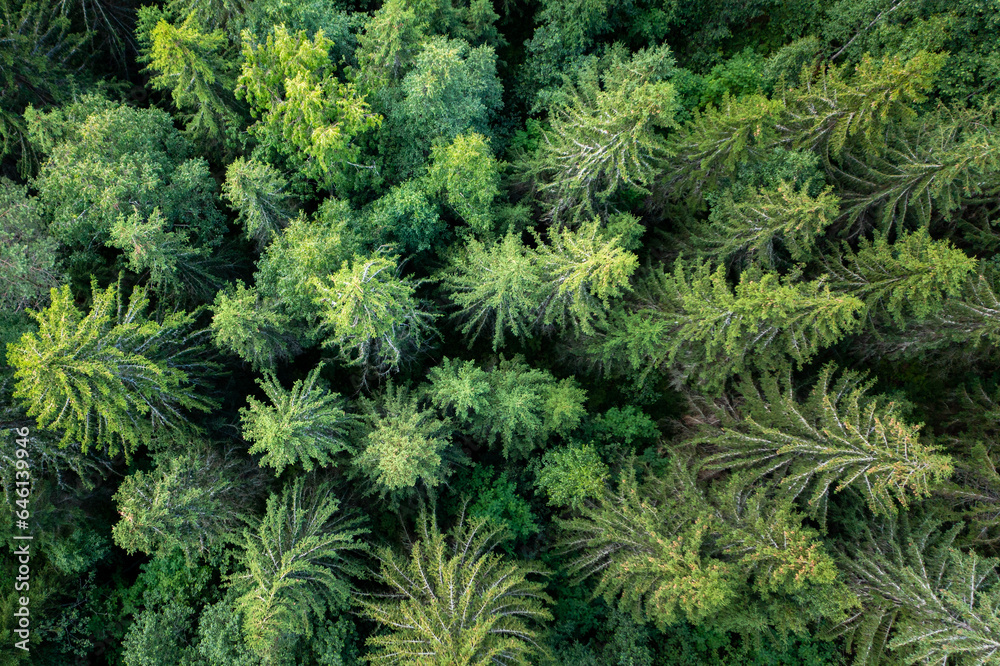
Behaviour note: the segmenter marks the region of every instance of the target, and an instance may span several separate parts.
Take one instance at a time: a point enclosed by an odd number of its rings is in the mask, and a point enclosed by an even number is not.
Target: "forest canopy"
[[[0,0],[0,478],[3,482],[0,665],[214,666],[495,665],[585,666],[1000,665],[1000,5],[989,0]],[[30,589],[18,552],[30,534]]]

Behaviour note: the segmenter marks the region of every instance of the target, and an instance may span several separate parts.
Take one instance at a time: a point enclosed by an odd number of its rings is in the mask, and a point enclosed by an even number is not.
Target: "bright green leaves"
[[[273,467],[276,475],[280,475],[286,466],[301,464],[305,471],[311,471],[315,465],[326,466],[333,464],[335,454],[351,448],[347,438],[348,430],[354,419],[344,412],[340,395],[328,391],[318,384],[322,366],[318,366],[303,379],[295,382],[291,390],[284,389],[273,374],[266,374],[263,380],[257,380],[270,404],[248,397],[249,406],[240,410],[244,438],[253,444],[249,450],[250,454],[264,453],[259,464]]]
[[[546,453],[543,459],[543,466],[538,474],[537,485],[546,492],[552,505],[567,505],[576,510],[587,500],[597,498],[602,495],[609,479],[609,470],[592,444],[554,449]]]
[[[912,499],[926,497],[936,485],[951,475],[952,460],[920,437],[921,425],[906,423],[896,404],[867,395],[872,385],[857,373],[845,372],[834,382],[834,366],[827,365],[805,401],[794,398],[790,379],[767,374],[757,384],[746,378],[739,390],[745,401],[742,419],[719,431],[709,431],[700,440],[722,450],[707,461],[710,466],[728,469],[748,467],[761,476],[772,474],[780,479],[782,490],[792,497],[803,496],[816,514],[824,516],[830,493],[850,487],[860,492],[873,512],[887,514],[895,512],[897,503],[905,508]]]
[[[214,404],[194,391],[198,374],[210,366],[197,360],[201,347],[191,331],[193,316],[182,312],[168,314],[159,321],[146,318],[148,299],[144,289],[136,287],[126,305],[116,284],[104,290],[94,288],[92,309],[86,315],[77,310],[68,286],[52,291],[51,306],[32,315],[38,324],[38,332],[28,333],[8,347],[8,361],[16,370],[15,397],[22,402],[41,428],[64,430],[63,443],[78,439],[85,450],[92,446],[106,449],[110,455],[122,449],[128,454],[162,433],[183,432],[188,426],[183,409],[208,411]]]
[[[830,274],[829,282],[834,289],[851,294],[864,300],[872,317],[879,320],[889,319],[900,328],[906,320],[922,320],[941,311],[947,300],[959,298],[977,267],[976,260],[953,246],[950,242],[933,240],[924,228],[911,234],[901,235],[891,244],[885,236],[879,235],[872,241],[861,239],[857,252],[846,248],[841,260],[827,263]]]
[[[447,458],[462,459],[461,453],[450,453],[452,427],[448,419],[439,419],[433,410],[422,408],[416,395],[405,388],[396,387],[390,384],[376,400],[361,399],[360,404],[364,426],[363,448],[354,459],[354,463],[363,476],[371,482],[369,493],[397,499],[412,491],[416,486],[433,487],[444,481],[450,474]]]
[[[630,290],[629,280],[637,265],[637,257],[623,248],[625,239],[599,227],[598,222],[590,222],[574,230],[552,230],[547,243],[537,236],[538,246],[535,250],[524,247],[516,236],[509,234],[491,246],[470,238],[464,252],[454,256],[450,265],[441,276],[442,285],[459,309],[455,317],[464,322],[461,331],[472,340],[491,330],[494,349],[501,347],[508,333],[523,338],[537,328],[553,327],[561,331],[592,333],[595,325],[603,321],[612,300]]]
[[[354,159],[356,151],[351,142],[358,133],[379,126],[381,118],[370,110],[363,96],[358,93],[352,84],[340,83],[333,74],[335,69],[329,54],[332,44],[319,30],[311,40],[303,30],[293,35],[283,26],[277,26],[264,43],[255,45],[248,34],[244,34],[244,61],[238,81],[237,94],[249,103],[254,114],[259,120],[251,129],[263,142],[277,149],[287,151],[286,144],[292,146],[304,160],[307,173],[320,181],[329,182],[337,169]]]
[[[552,618],[547,606],[551,601],[542,583],[532,579],[547,572],[531,564],[513,561],[494,552],[495,546],[506,538],[506,530],[487,520],[465,519],[463,511],[463,518],[448,535],[442,534],[433,516],[422,513],[418,520],[416,541],[404,555],[387,548],[379,549],[375,555],[379,562],[376,578],[386,589],[386,594],[369,596],[363,603],[363,614],[387,630],[368,639],[368,645],[374,649],[367,657],[371,664],[391,665],[412,663],[415,651],[426,658],[427,663],[483,665],[494,662],[525,666],[538,662],[544,653],[539,638],[538,624]]]
[[[218,291],[212,309],[214,314],[211,326],[214,342],[220,349],[234,353],[256,369],[271,369],[277,362],[289,358],[295,349],[294,339],[290,332],[290,318],[279,310],[273,299],[264,299],[257,288],[248,288],[240,281],[234,288]]]
[[[393,371],[411,355],[427,345],[434,334],[432,323],[435,316],[422,310],[415,294],[416,282],[411,279],[399,277],[395,258],[376,256],[366,258],[355,255],[352,261],[343,263],[340,270],[324,279],[313,279],[312,286],[316,291],[315,301],[320,308],[319,314],[326,345],[336,345],[342,360],[350,364],[360,366],[368,372],[385,373]]]

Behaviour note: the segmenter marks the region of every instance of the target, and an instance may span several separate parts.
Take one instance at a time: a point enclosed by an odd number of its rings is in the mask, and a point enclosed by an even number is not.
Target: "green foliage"
[[[799,282],[770,273],[744,271],[735,290],[727,283],[723,266],[713,271],[710,262],[676,260],[671,274],[661,269],[649,271],[634,300],[609,320],[606,333],[592,344],[595,354],[610,370],[632,370],[641,381],[655,368],[674,371],[684,380],[695,380],[711,392],[720,390],[728,378],[749,369],[776,370],[790,357],[802,366],[823,349],[857,329],[864,303],[856,297],[835,293],[822,280]]]
[[[896,326],[903,326],[906,320],[921,320],[940,312],[947,300],[958,298],[976,270],[976,261],[947,241],[934,241],[924,228],[913,233],[901,235],[891,244],[885,236],[878,236],[872,241],[862,239],[856,252],[847,247],[841,257],[836,257],[827,265],[830,272],[829,282],[834,289],[851,294],[864,300],[871,317],[879,319],[889,318]]]
[[[18,186],[6,178],[0,178],[0,285],[0,306],[8,310],[20,310],[26,307],[36,307],[44,302],[50,290],[60,282],[59,260],[57,254],[59,245],[46,232],[37,200],[28,197],[26,188]]]
[[[250,454],[264,453],[260,461],[261,466],[273,467],[277,476],[288,466],[301,464],[305,471],[310,472],[315,465],[328,466],[333,464],[337,453],[351,448],[347,440],[347,431],[353,419],[344,412],[339,394],[330,392],[318,384],[322,363],[309,373],[304,380],[297,380],[290,391],[283,388],[272,372],[257,382],[267,397],[270,405],[248,396],[249,406],[240,410],[244,438],[253,444],[249,450]]]
[[[783,180],[776,188],[760,189],[736,198],[728,191],[713,205],[708,226],[700,236],[699,241],[710,248],[713,254],[720,257],[740,256],[768,267],[776,266],[781,248],[786,249],[792,261],[806,261],[814,257],[816,242],[840,214],[839,200],[829,187],[817,196],[811,196],[806,185],[797,190],[792,183]]]
[[[487,244],[470,238],[463,248],[451,258],[450,264],[440,276],[442,286],[454,303],[460,308],[455,317],[464,322],[460,331],[473,341],[484,333],[490,333],[494,350],[504,345],[506,335],[511,334],[517,337],[526,337],[535,325],[538,311],[545,296],[546,286],[536,267],[534,254],[512,233],[495,243]]]
[[[595,592],[639,622],[649,621],[661,628],[684,621],[751,635],[771,631],[802,633],[811,619],[840,619],[854,601],[839,579],[833,558],[825,552],[815,531],[802,525],[802,515],[795,513],[789,501],[770,499],[763,491],[745,487],[736,479],[719,493],[709,497],[696,485],[695,472],[679,460],[663,478],[647,473],[641,485],[631,469],[626,470],[615,491],[606,488],[594,502],[583,504],[578,518],[560,522],[565,535],[561,545],[579,554],[569,565],[575,575],[599,577]]]
[[[707,461],[710,466],[728,469],[750,467],[759,475],[773,475],[780,480],[783,491],[793,497],[804,496],[814,513],[825,514],[830,492],[852,487],[863,495],[873,513],[894,514],[897,503],[905,508],[912,499],[925,497],[952,472],[952,460],[919,436],[922,424],[912,425],[904,420],[897,405],[868,394],[873,384],[858,373],[846,371],[834,382],[835,365],[825,366],[805,402],[795,399],[790,377],[771,373],[756,383],[745,377],[739,389],[744,401],[740,420],[721,430],[707,433],[699,440],[722,450]]]
[[[376,91],[388,85],[398,83],[413,65],[416,53],[425,37],[426,25],[418,19],[414,7],[406,0],[387,0],[365,24],[363,33],[358,37],[358,48],[355,55],[358,63],[357,80],[363,90]]]
[[[114,542],[131,554],[140,551],[147,554],[167,553],[177,547],[189,560],[194,556],[206,554],[209,549],[223,545],[232,539],[232,533],[243,519],[247,500],[252,499],[256,484],[247,473],[247,465],[230,451],[221,454],[204,447],[160,462],[151,472],[137,471],[126,477],[114,497],[121,518],[113,529]]]
[[[238,213],[238,218],[244,226],[247,236],[255,240],[259,247],[266,246],[292,218],[293,206],[291,199],[287,192],[287,183],[278,171],[270,164],[238,158],[228,165],[223,191],[224,196]]]
[[[50,307],[33,315],[39,331],[25,334],[20,341],[8,346],[8,361],[15,369],[15,395],[42,429],[63,430],[63,444],[78,440],[85,451],[90,447],[105,448],[112,455],[121,448],[126,454],[164,432],[182,433],[190,427],[183,410],[209,411],[214,405],[213,401],[197,393],[198,377],[212,366],[198,359],[203,347],[200,333],[192,331],[193,314],[182,312],[169,313],[159,321],[147,318],[148,298],[144,289],[137,286],[125,304],[117,284],[102,290],[94,287],[90,312],[84,314],[75,306],[69,287],[52,290]]]
[[[451,144],[432,146],[426,179],[426,187],[430,192],[441,194],[449,207],[476,232],[487,233],[493,229],[493,205],[500,193],[500,169],[502,165],[494,157],[487,141],[482,135],[473,132],[455,137]]]
[[[546,209],[546,218],[556,223],[568,218],[571,222],[607,210],[607,200],[620,190],[634,189],[646,193],[669,150],[658,130],[676,127],[674,116],[677,110],[674,87],[666,79],[673,71],[673,60],[667,46],[638,52],[627,59],[624,49],[613,49],[606,62],[589,61],[581,71],[578,82],[561,94],[550,115],[551,130],[545,133],[537,153],[524,167],[525,175],[535,183]]]
[[[418,519],[416,537],[407,554],[399,554],[386,547],[375,552],[380,567],[374,576],[388,592],[362,600],[362,613],[380,625],[383,630],[366,641],[374,649],[366,658],[372,664],[413,664],[415,657],[426,663],[459,663],[485,665],[499,660],[512,664],[530,664],[546,653],[539,641],[538,624],[552,618],[546,606],[551,602],[542,585],[531,578],[547,572],[531,564],[508,560],[492,551],[506,536],[506,529],[485,519],[465,519],[464,513],[449,534],[442,534],[434,517],[422,512]]]
[[[168,231],[184,230],[195,244],[209,246],[216,243],[222,230],[222,219],[213,199],[216,185],[204,160],[190,157],[191,145],[176,129],[169,115],[156,109],[135,109],[122,105],[115,105],[95,97],[86,97],[82,100],[47,113],[35,112],[26,115],[32,142],[48,156],[35,182],[41,202],[51,210],[50,232],[64,243],[86,248],[96,240],[106,242],[112,227],[119,218],[135,214],[140,221],[148,219],[158,208]]]
[[[548,493],[550,504],[560,506],[565,504],[576,510],[587,500],[599,497],[603,492],[609,478],[609,471],[592,444],[586,444],[551,450],[542,458],[543,466],[538,474],[537,485]]]
[[[366,533],[356,520],[343,511],[330,486],[300,476],[268,499],[266,513],[255,527],[243,532],[243,552],[239,558],[239,567],[230,578],[230,583],[241,595],[235,602],[243,617],[243,630],[247,643],[255,653],[267,661],[281,654],[296,637],[312,637],[313,625],[328,612],[327,603],[339,611],[348,605],[349,587],[343,576],[360,573],[359,569],[350,559],[351,555],[365,549],[359,538]]]
[[[990,663],[999,648],[992,628],[996,626],[999,588],[996,559],[982,557],[973,551],[963,552],[953,545],[959,527],[941,531],[939,522],[928,520],[915,524],[904,517],[896,521],[886,521],[872,526],[863,548],[842,556],[842,562],[863,604],[863,611],[836,629],[847,633],[849,646],[855,654],[855,663],[866,664],[885,663],[887,647],[891,657],[907,664],[954,661],[958,663]]]
[[[449,458],[461,461],[462,455],[449,452],[452,428],[449,419],[440,420],[432,410],[421,408],[418,396],[406,389],[389,384],[377,400],[363,399],[359,401],[365,432],[362,451],[353,460],[362,476],[370,481],[367,493],[396,499],[411,493],[417,486],[434,487],[446,480],[451,472],[447,463]]]
[[[509,472],[505,470],[494,476],[494,472],[489,466],[480,465],[473,467],[471,476],[465,478],[465,483],[460,482],[451,484],[455,491],[467,499],[463,506],[471,519],[488,519],[507,528],[514,540],[522,540],[539,533],[541,527],[528,502],[518,492],[517,485]],[[512,552],[511,543],[502,545],[508,552]]]
[[[249,130],[265,144],[286,153],[292,147],[303,161],[303,169],[309,176],[330,183],[337,173],[335,167],[341,168],[355,159],[356,150],[351,140],[360,132],[380,126],[381,117],[371,111],[365,99],[352,84],[338,82],[329,52],[333,45],[320,30],[310,39],[304,30],[291,34],[283,25],[275,27],[263,44],[256,44],[249,33],[243,33],[243,62],[235,93],[249,104],[254,117],[260,119]]]
[[[373,247],[389,246],[407,256],[439,248],[443,245],[447,231],[447,225],[438,215],[437,207],[433,205],[417,182],[411,180],[391,189],[385,196],[372,203],[357,234],[368,239]]]
[[[256,287],[247,288],[241,281],[232,288],[218,291],[212,308],[213,316],[211,327],[214,343],[219,349],[233,353],[250,364],[256,370],[273,368],[278,362],[289,358],[295,348],[288,332],[290,318],[279,309],[274,299],[264,299]]]
[[[473,48],[465,40],[431,37],[424,41],[414,60],[413,68],[400,82],[403,98],[397,112],[413,134],[414,142],[429,146],[435,140],[450,142],[456,137],[471,130],[486,136],[491,135],[488,123],[500,107],[502,87],[496,77],[496,56],[492,48],[485,46]]]
[[[156,90],[169,91],[175,107],[185,113],[187,130],[194,137],[220,141],[226,138],[228,127],[237,120],[233,107],[232,90],[234,82],[230,72],[231,66],[220,53],[229,45],[221,30],[205,33],[196,14],[192,13],[179,25],[169,23],[160,11],[151,7],[140,8],[137,36],[144,49],[140,60],[148,64],[146,70],[155,73],[148,82]]]
[[[572,379],[558,380],[548,372],[531,368],[519,356],[511,359],[502,359],[488,371],[476,368],[473,362],[445,359],[428,373],[430,383],[426,387],[426,394],[435,406],[454,417],[460,428],[473,437],[490,444],[502,443],[504,457],[516,458],[528,456],[533,449],[544,445],[552,435],[565,436],[580,424],[585,411],[586,392]]]
[[[414,294],[417,284],[413,279],[399,277],[396,258],[373,255],[367,258],[355,255],[350,262],[344,260],[340,270],[323,279],[313,278],[312,285],[316,293],[315,302],[320,308],[321,327],[325,337],[324,345],[337,346],[339,358],[349,364],[359,366],[369,373],[385,374],[396,371],[402,363],[427,346],[434,335],[432,325],[435,315],[421,309],[421,303]]]

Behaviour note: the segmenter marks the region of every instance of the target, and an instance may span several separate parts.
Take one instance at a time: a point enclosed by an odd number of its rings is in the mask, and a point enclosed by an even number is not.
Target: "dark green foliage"
[[[15,623],[0,628],[0,664],[210,666],[782,665],[997,664],[1000,593],[1000,160],[996,0],[173,0],[143,6],[131,0],[0,0],[0,432],[0,541],[0,615],[16,618],[21,594],[30,596],[30,653],[15,647]],[[30,589],[18,590],[18,538],[31,533]]]

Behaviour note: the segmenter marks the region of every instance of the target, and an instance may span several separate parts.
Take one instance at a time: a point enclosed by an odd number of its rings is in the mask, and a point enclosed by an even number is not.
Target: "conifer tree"
[[[170,227],[159,208],[154,208],[147,218],[136,212],[127,217],[121,216],[114,222],[110,230],[108,245],[123,250],[130,270],[148,278],[151,285],[158,294],[185,297],[196,302],[209,296],[218,288],[220,281],[215,273],[219,263],[211,257],[209,247],[193,247],[187,234],[181,231],[166,231]]]
[[[147,71],[155,73],[148,83],[156,90],[169,91],[175,107],[185,114],[187,131],[195,137],[221,141],[225,139],[230,126],[237,120],[232,92],[234,80],[230,72],[231,65],[220,54],[229,44],[221,29],[206,33],[195,13],[191,13],[180,25],[169,23],[160,11],[151,7],[144,7],[140,9],[137,35],[144,50],[140,60],[147,63]]]
[[[315,301],[319,308],[326,345],[335,345],[344,362],[362,367],[367,373],[383,374],[396,371],[402,363],[427,346],[435,332],[431,325],[436,315],[423,311],[414,292],[417,284],[413,279],[399,277],[396,258],[375,255],[367,258],[356,255],[350,262],[344,261],[339,271],[322,280],[313,278],[312,285],[316,294]]]
[[[546,606],[552,601],[544,591],[544,585],[532,578],[546,573],[544,569],[497,554],[494,549],[507,537],[506,528],[485,519],[466,518],[464,510],[448,535],[440,532],[435,516],[422,511],[418,518],[416,540],[408,545],[409,553],[399,554],[387,547],[375,552],[380,567],[374,576],[387,590],[362,601],[363,614],[380,625],[383,631],[369,638],[367,643],[374,649],[367,658],[371,664],[459,663],[477,666],[499,663],[525,665],[535,663],[547,653],[539,637],[538,625],[552,617]]]
[[[727,282],[723,266],[713,271],[709,263],[676,260],[671,275],[660,268],[649,272],[637,290],[637,296],[611,319],[604,334],[593,342],[593,351],[606,368],[616,371],[631,369],[641,381],[654,369],[674,370],[681,378],[700,382],[709,390],[718,391],[729,377],[751,367],[766,370],[780,368],[788,356],[803,365],[821,349],[835,343],[858,326],[863,302],[851,296],[837,294],[821,281],[804,282],[754,270],[745,271],[734,291]]]
[[[553,229],[546,244],[538,237],[537,268],[545,284],[546,298],[539,307],[541,325],[555,325],[560,330],[576,330],[584,334],[593,334],[594,326],[604,322],[605,311],[609,308],[611,301],[631,289],[629,281],[638,264],[636,256],[622,247],[622,239],[601,229],[597,221],[591,221],[572,231],[568,229]]]
[[[120,520],[113,528],[114,542],[131,554],[138,551],[151,555],[180,548],[189,559],[232,540],[232,534],[245,518],[244,510],[260,485],[248,465],[228,451],[222,454],[203,448],[165,458],[150,472],[136,471],[126,477],[115,495]]]
[[[243,613],[243,633],[254,652],[268,661],[282,653],[290,639],[313,636],[313,627],[329,608],[345,610],[349,602],[349,584],[344,578],[362,573],[360,568],[349,559],[351,555],[365,549],[359,538],[366,533],[356,520],[343,511],[330,486],[300,476],[268,499],[266,512],[257,525],[243,532],[243,551],[239,558],[239,567],[230,577],[230,583],[240,595],[235,605]]]
[[[566,90],[552,110],[550,115],[551,129],[545,132],[538,154],[527,166],[529,178],[539,181],[536,186],[545,201],[547,219],[552,221],[575,220],[607,210],[607,199],[620,190],[631,188],[646,193],[669,150],[658,130],[676,127],[674,116],[677,106],[673,84],[663,79],[673,68],[673,59],[666,46],[636,52],[629,60],[622,49],[613,49],[598,73],[598,61],[590,60],[583,70],[576,86]]]
[[[36,199],[27,197],[27,188],[18,186],[6,178],[0,178],[0,306],[13,311],[41,304],[48,296],[50,290],[61,281],[57,255],[58,245],[46,232],[42,217],[41,207]]]
[[[106,289],[93,288],[93,305],[85,315],[76,307],[68,285],[51,291],[51,305],[41,312],[31,313],[38,325],[38,332],[27,333],[8,348],[8,361],[15,369],[15,397],[23,403],[42,429],[62,429],[64,444],[77,439],[85,450],[93,445],[113,455],[122,447],[126,454],[163,432],[179,432],[188,428],[184,410],[209,411],[214,403],[196,392],[198,377],[212,366],[198,359],[203,349],[201,333],[192,331],[193,313],[171,312],[158,321],[147,318],[148,297],[144,288],[136,287],[125,304],[119,284],[113,284]]]
[[[274,299],[265,299],[256,287],[247,288],[242,282],[237,282],[234,289],[220,290],[217,294],[212,308],[213,316],[211,327],[215,345],[222,350],[234,353],[252,366],[255,370],[273,369],[278,362],[289,359],[296,350],[295,340],[290,333],[290,317],[283,313]]]
[[[244,226],[246,235],[256,241],[259,247],[266,246],[279,231],[291,220],[293,211],[291,199],[287,192],[287,182],[275,168],[268,164],[242,158],[238,158],[227,166],[226,180],[223,186],[223,195],[238,213],[238,218]]]
[[[262,142],[280,151],[288,152],[288,146],[293,147],[304,161],[306,173],[321,181],[330,182],[338,167],[352,161],[357,150],[351,142],[356,135],[381,123],[381,117],[371,111],[365,99],[352,84],[338,82],[329,52],[333,44],[320,30],[311,39],[304,30],[293,34],[281,24],[260,44],[256,44],[249,33],[244,33],[242,70],[237,80],[236,94],[249,103],[252,114],[259,119],[250,129]]]
[[[418,396],[405,388],[393,386],[391,382],[376,400],[360,399],[359,405],[366,432],[363,440],[363,448],[353,460],[359,471],[371,483],[367,492],[396,500],[411,492],[419,485],[432,488],[443,482],[451,474],[450,463],[463,461],[461,453],[450,450],[452,426],[449,419],[439,419],[434,411],[420,407]]]
[[[947,241],[935,241],[924,228],[913,233],[902,234],[891,244],[884,235],[877,235],[873,241],[862,239],[856,252],[846,246],[842,255],[833,257],[826,265],[830,275],[828,281],[834,289],[857,297],[865,301],[869,315],[877,321],[889,319],[899,328],[907,321],[922,320],[942,311],[946,301],[958,298],[976,269],[976,261]]]
[[[546,286],[535,265],[534,256],[514,234],[508,234],[499,242],[489,245],[470,238],[463,249],[452,257],[449,265],[439,276],[442,287],[459,309],[454,316],[463,322],[460,330],[472,342],[484,333],[491,335],[494,351],[503,345],[507,334],[525,337],[533,328],[546,291]]]
[[[472,436],[491,444],[498,442],[502,444],[504,455],[508,457],[527,457],[534,448],[544,445],[551,435],[566,435],[579,425],[585,413],[586,392],[572,379],[558,380],[546,371],[530,368],[520,356],[502,360],[487,372],[477,368],[471,361],[444,360],[428,374],[430,382],[425,391],[432,403],[441,410],[454,415],[457,423]]]
[[[357,79],[363,90],[374,92],[391,84],[397,84],[412,66],[420,44],[425,38],[426,24],[417,17],[415,9],[404,0],[387,0],[365,24],[363,32],[358,36],[358,48],[355,55],[358,63],[358,74]]]
[[[309,373],[304,380],[297,380],[290,391],[283,388],[273,373],[269,372],[258,382],[271,404],[266,404],[251,397],[247,398],[249,406],[240,410],[244,438],[253,444],[249,450],[250,454],[264,453],[259,464],[273,467],[275,475],[280,475],[286,466],[300,464],[308,473],[315,465],[326,466],[334,464],[334,455],[351,447],[347,440],[347,433],[353,419],[344,412],[339,394],[330,392],[319,384],[320,364]]]
[[[897,405],[868,394],[873,384],[858,373],[846,371],[834,382],[835,365],[825,366],[805,402],[796,399],[789,375],[767,374],[757,383],[744,377],[739,390],[745,402],[741,419],[722,429],[706,433],[696,441],[722,449],[705,462],[712,468],[750,468],[757,477],[772,476],[779,480],[783,491],[793,497],[802,496],[814,512],[824,517],[830,492],[850,487],[860,492],[873,512],[885,515],[895,513],[897,504],[906,507],[913,498],[927,497],[933,488],[952,474],[952,459],[921,438],[921,425],[906,423]]]
[[[500,163],[494,158],[487,140],[475,132],[457,136],[450,145],[432,146],[426,179],[429,191],[442,194],[449,207],[453,210],[476,232],[488,232],[492,230],[493,221],[492,206],[500,191]]]
[[[631,465],[623,473],[616,490],[606,489],[593,501],[582,505],[579,517],[559,522],[564,532],[561,547],[576,555],[568,567],[577,577],[598,576],[595,592],[639,622],[650,622],[661,628],[683,621],[750,635],[770,630],[804,632],[808,622],[821,618],[840,619],[853,601],[838,578],[833,559],[823,549],[816,532],[802,525],[802,518],[787,502],[777,501],[758,490],[748,489],[738,479],[718,497],[706,496],[694,480],[696,471],[678,458],[661,478],[647,471],[640,484]]]
[[[797,190],[792,182],[781,181],[776,188],[759,189],[746,196],[736,197],[727,190],[713,206],[707,229],[699,235],[699,241],[721,257],[739,256],[747,261],[758,262],[767,267],[774,267],[780,248],[785,248],[793,261],[801,262],[810,260],[814,254],[816,243],[827,227],[838,218],[840,210],[838,198],[829,187],[816,196],[810,196],[807,184]]]
[[[975,551],[964,552],[954,546],[961,524],[944,531],[939,522],[928,519],[908,519],[905,514],[896,519],[877,523],[868,530],[863,546],[844,553],[840,561],[848,573],[850,582],[863,602],[859,611],[833,631],[847,635],[847,643],[859,664],[878,664],[893,659],[905,664],[934,663],[952,663],[989,664],[995,661],[1000,649],[995,629],[1000,619],[1000,577],[997,570],[998,560],[980,556]]]

